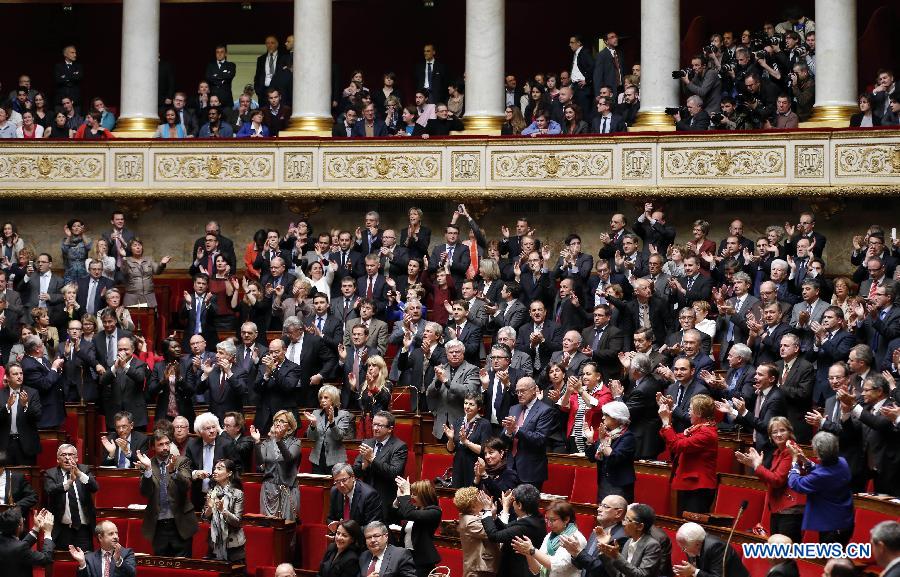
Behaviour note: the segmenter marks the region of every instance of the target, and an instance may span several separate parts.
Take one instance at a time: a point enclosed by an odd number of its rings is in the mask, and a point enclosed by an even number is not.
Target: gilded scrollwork
[[[451,180],[455,182],[476,182],[480,180],[481,176],[481,152],[477,151],[453,151],[451,154],[452,171]]]
[[[159,181],[245,181],[265,182],[274,180],[274,153],[262,153],[256,152],[238,153],[223,151],[222,153],[200,154],[155,154],[155,178]]]
[[[493,180],[501,181],[508,180],[527,180],[593,178],[610,178],[612,174],[612,149],[599,149],[582,151],[564,150],[519,152],[501,151],[493,152],[491,156],[491,176]]]
[[[103,181],[105,173],[105,151],[95,153],[33,153],[4,154],[0,155],[0,179],[16,181],[50,181],[54,180],[69,181]]]
[[[795,175],[799,178],[821,178],[825,176],[825,145],[797,145],[794,147],[795,167]]]
[[[661,153],[662,178],[708,178],[781,177],[785,176],[785,146],[765,147],[751,147],[734,150],[727,148],[662,148]]]
[[[287,182],[313,182],[313,152],[287,152],[284,157],[284,180]]]
[[[144,158],[142,154],[136,153],[115,153],[115,180],[118,182],[139,182],[143,180],[144,176]]]
[[[437,151],[425,151],[427,152],[377,153],[328,152],[323,154],[324,166],[324,176],[326,181],[365,181],[369,180],[382,181],[396,180],[415,181],[439,181],[441,177],[441,153]]]
[[[836,176],[880,176],[900,174],[900,144],[836,144],[835,149],[835,170]]]

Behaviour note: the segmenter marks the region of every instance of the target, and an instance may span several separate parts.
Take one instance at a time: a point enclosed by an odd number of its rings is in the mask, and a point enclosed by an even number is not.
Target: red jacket
[[[716,467],[718,446],[718,433],[715,425],[701,425],[689,427],[684,433],[677,433],[670,427],[661,428],[660,435],[664,438],[668,450],[674,455],[678,455],[678,464],[671,482],[671,489],[676,490],[713,489],[717,487]]]
[[[778,449],[774,452],[770,469],[760,465],[754,472],[766,485],[768,489],[768,506],[771,513],[777,513],[794,506],[805,504],[805,496],[788,488],[787,483],[788,475],[792,465],[792,454],[786,449]]]
[[[594,437],[591,442],[598,440],[596,428],[602,420],[602,406],[613,399],[610,389],[605,385],[592,396],[599,402],[596,406],[586,409],[584,419],[585,423],[590,425],[595,431]],[[567,436],[572,436],[575,419],[579,405],[583,401],[578,393],[570,395],[568,408],[558,404],[559,409],[568,413],[566,432]]]

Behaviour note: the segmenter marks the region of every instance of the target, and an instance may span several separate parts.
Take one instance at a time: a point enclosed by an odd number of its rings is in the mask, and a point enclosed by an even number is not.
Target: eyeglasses
[[[333,479],[333,484],[336,485],[343,485],[349,482],[353,477],[347,476],[348,477],[341,478],[337,478]]]
[[[500,360],[507,359],[511,358],[509,356],[501,355],[493,355],[489,357],[492,360]]]
[[[376,540],[381,538],[387,536],[387,533],[378,533],[380,534],[369,535],[365,537],[367,541],[372,540]]]
[[[607,510],[613,509],[616,510],[620,510],[623,508],[617,507],[613,507],[603,503],[602,502],[599,506],[600,509]]]

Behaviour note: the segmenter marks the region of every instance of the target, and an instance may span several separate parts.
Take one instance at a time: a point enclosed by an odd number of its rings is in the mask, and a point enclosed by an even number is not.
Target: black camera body
[[[702,52],[705,54],[712,54],[718,52],[718,48],[714,45],[710,44],[703,47],[702,48]]]
[[[720,112],[715,112],[717,113],[713,113],[710,117],[711,121],[711,123],[716,124],[720,124],[726,116],[724,114]]]
[[[679,79],[687,77],[689,80],[693,80],[696,74],[692,67],[685,67],[685,68],[672,72],[672,79]]]
[[[682,116],[690,116],[689,112],[686,107],[666,107],[664,110],[665,114],[670,116],[674,116],[678,114]]]

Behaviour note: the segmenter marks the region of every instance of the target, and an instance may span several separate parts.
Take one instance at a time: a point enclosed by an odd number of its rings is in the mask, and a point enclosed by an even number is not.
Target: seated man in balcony
[[[198,136],[201,138],[230,138],[234,136],[232,126],[222,118],[219,107],[215,106],[209,106],[207,112],[209,121],[201,127]]]
[[[352,126],[351,132],[351,136],[356,137],[385,137],[390,135],[387,127],[383,120],[376,118],[374,103],[370,102],[364,106],[362,114],[363,118]]]
[[[603,96],[598,96],[595,100],[597,112],[591,123],[591,132],[597,134],[607,134],[617,132],[625,132],[627,128],[622,117],[612,112],[613,101],[611,97]]]
[[[441,102],[435,105],[435,112],[437,117],[429,120],[426,125],[425,132],[422,136],[423,139],[427,139],[432,136],[447,136],[453,131],[460,131],[464,130],[464,126],[461,120],[449,111],[447,104]]]
[[[673,115],[676,125],[676,131],[704,131],[709,129],[710,121],[709,115],[703,108],[703,101],[698,95],[692,95],[687,99],[686,108],[688,115],[686,118],[682,118],[682,110],[680,110]]]
[[[282,93],[276,88],[269,88],[266,94],[268,104],[262,108],[264,115],[264,123],[269,127],[269,131],[272,136],[278,136],[279,132],[287,128],[291,114],[291,108],[283,103]]]
[[[562,130],[560,125],[555,121],[550,119],[549,113],[543,110],[541,110],[536,113],[534,122],[523,130],[520,135],[525,136],[554,135],[561,134]]]
[[[789,96],[785,94],[780,94],[777,99],[774,120],[768,123],[767,128],[785,129],[786,128],[798,128],[799,124],[799,116],[791,110],[791,101]]]
[[[332,137],[349,137],[353,136],[354,125],[357,123],[358,117],[357,110],[350,108],[345,111],[342,121],[336,122],[332,130]]]

